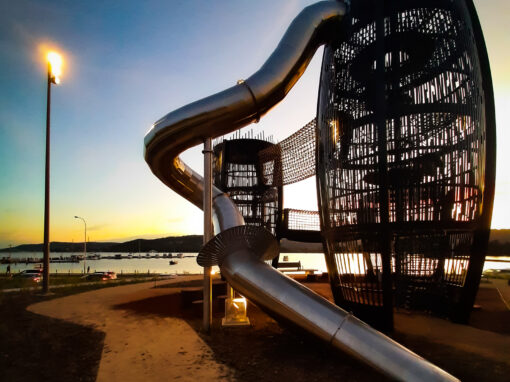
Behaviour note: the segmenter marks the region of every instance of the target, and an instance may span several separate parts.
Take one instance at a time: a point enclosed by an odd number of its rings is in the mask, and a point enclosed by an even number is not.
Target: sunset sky
[[[316,2],[303,0],[216,1],[63,1],[18,0],[0,2],[0,247],[43,241],[44,169],[46,94],[46,65],[43,53],[48,49],[56,49],[64,55],[62,83],[52,88],[51,185],[51,241],[83,241],[83,223],[73,217],[78,214],[87,220],[89,241],[122,240],[137,237],[159,237],[173,235],[202,233],[201,211],[164,186],[150,171],[143,158],[143,138],[153,122],[174,109],[224,89],[255,72],[269,56],[292,20],[304,6]],[[498,166],[493,228],[510,228],[508,217],[510,210],[509,150],[506,145],[510,137],[510,36],[507,17],[510,13],[510,2],[506,0],[475,0],[488,48],[495,90],[498,134]],[[315,117],[322,50],[319,49],[305,74],[286,99],[258,124],[247,128],[282,140]],[[286,188],[285,207],[316,209],[315,182],[311,180]],[[184,154],[182,158],[197,171],[202,172],[201,148],[194,148]]]

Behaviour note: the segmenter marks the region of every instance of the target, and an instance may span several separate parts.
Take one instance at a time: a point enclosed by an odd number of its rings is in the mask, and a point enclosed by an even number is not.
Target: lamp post
[[[43,256],[43,293],[48,293],[49,289],[49,280],[50,246],[49,237],[50,193],[50,117],[51,95],[51,84],[59,84],[60,80],[62,60],[60,55],[54,52],[49,52],[47,56],[48,69],[47,78],[47,102],[46,125],[46,147],[45,170],[45,196],[44,219],[44,233]]]
[[[204,140],[204,148],[203,152],[204,156],[204,181],[203,200],[204,222],[204,230],[203,241],[204,245],[211,240],[213,236],[212,211],[212,157],[213,153],[212,146],[212,139],[209,137]],[[204,332],[209,333],[212,321],[212,290],[211,267],[204,267],[203,294],[203,328]]]
[[[80,219],[84,222],[84,274],[86,274],[86,243],[87,231],[87,227],[85,219],[82,219],[84,218],[78,216],[74,216],[75,218]]]

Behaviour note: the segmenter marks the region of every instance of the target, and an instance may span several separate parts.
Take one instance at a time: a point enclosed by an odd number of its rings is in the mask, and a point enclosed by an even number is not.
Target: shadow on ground
[[[482,381],[501,382],[509,382],[509,368],[508,364],[491,360],[472,353],[466,352],[453,347],[427,341],[425,337],[410,336],[399,333],[395,333],[393,337],[396,341],[412,350],[423,357],[452,374],[464,382],[478,382]]]
[[[97,374],[102,352],[105,334],[95,329],[39,315],[26,311],[26,306],[48,299],[32,293],[21,293],[19,294],[0,294],[0,380],[13,382],[30,381],[96,381]]]
[[[182,310],[180,306],[181,302],[180,293],[170,293],[170,294],[148,298],[114,306],[115,309],[126,310],[137,313],[136,314],[145,316],[156,315],[163,317],[183,317]]]

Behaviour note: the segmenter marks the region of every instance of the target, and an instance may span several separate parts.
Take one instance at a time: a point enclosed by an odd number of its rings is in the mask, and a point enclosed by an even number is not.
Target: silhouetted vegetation
[[[493,255],[504,255],[509,256],[510,254],[510,242],[501,242],[497,240],[493,241],[490,241],[488,247],[488,254]]]
[[[186,236],[170,237],[155,239],[139,239],[128,241],[123,243],[111,242],[87,242],[87,252],[147,252],[152,250],[159,252],[198,252],[202,245],[202,235],[190,235]],[[50,242],[50,252],[78,252],[83,251],[83,243],[59,242]],[[0,252],[43,252],[43,244],[24,244],[15,247],[0,249]]]

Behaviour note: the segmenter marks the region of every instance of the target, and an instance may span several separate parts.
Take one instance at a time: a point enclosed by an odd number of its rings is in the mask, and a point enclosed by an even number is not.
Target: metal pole
[[[86,236],[87,230],[86,221],[83,219],[85,225],[84,234],[84,276],[86,273],[86,254],[87,252],[86,247],[87,239],[86,241]]]
[[[49,238],[50,196],[50,117],[51,95],[51,71],[50,64],[48,64],[47,87],[47,103],[46,126],[46,147],[45,170],[45,194],[44,217],[44,233],[43,256],[43,293],[48,293],[49,289],[49,270],[50,248]]]
[[[81,220],[84,222],[84,269],[84,274],[86,274],[86,238],[87,228],[85,219],[81,217],[77,216],[74,217]]]
[[[203,152],[204,156],[204,191],[203,200],[204,222],[204,231],[203,240],[204,246],[213,236],[212,213],[212,139],[209,137],[204,140],[204,148]],[[212,290],[211,267],[204,267],[203,298],[203,330],[208,333],[210,330],[212,319]]]
[[[375,11],[377,15],[376,22],[376,76],[377,80],[376,91],[376,121],[378,136],[378,148],[379,152],[378,159],[379,183],[380,187],[379,192],[380,216],[380,246],[382,261],[383,316],[384,315],[383,325],[386,331],[391,331],[393,328],[393,302],[391,258],[392,254],[391,249],[391,241],[389,229],[389,193],[387,167],[388,167],[387,148],[386,113],[385,80],[385,50],[384,19],[385,1],[378,1],[375,6]]]

